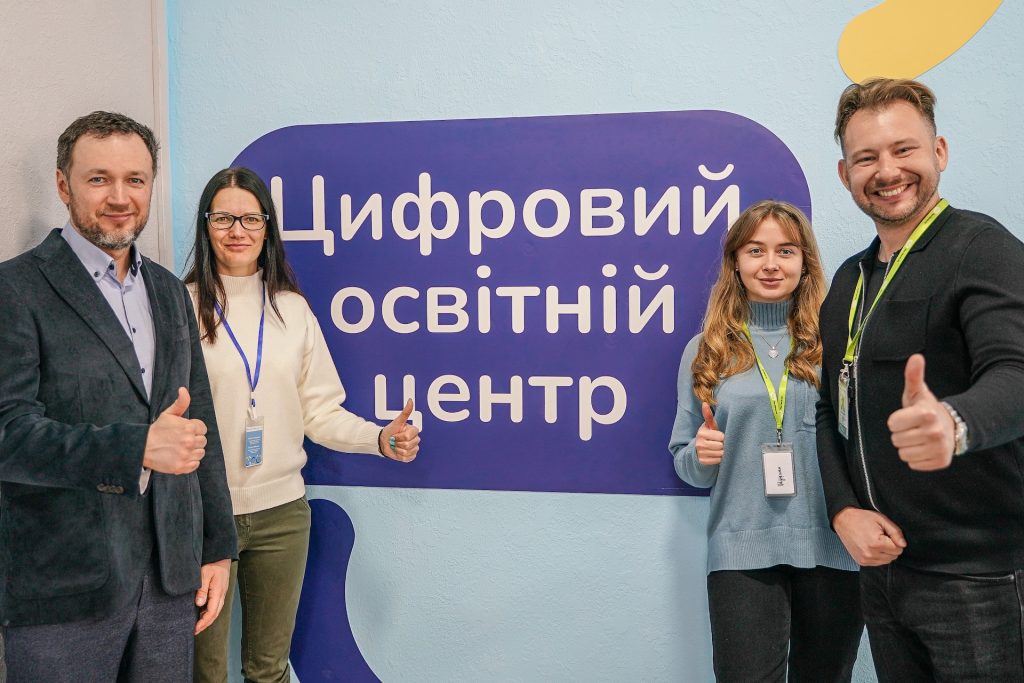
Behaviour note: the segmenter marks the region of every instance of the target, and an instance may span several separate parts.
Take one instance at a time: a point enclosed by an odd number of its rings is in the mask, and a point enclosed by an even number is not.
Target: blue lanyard
[[[265,313],[266,296],[264,287],[263,294],[263,302],[259,326],[257,352],[254,376],[251,370],[248,360],[240,344],[224,315],[223,311],[219,303],[215,301],[215,309],[225,330],[228,334],[243,362],[245,368],[250,389],[250,407],[255,408],[254,393],[259,381],[262,359]]]

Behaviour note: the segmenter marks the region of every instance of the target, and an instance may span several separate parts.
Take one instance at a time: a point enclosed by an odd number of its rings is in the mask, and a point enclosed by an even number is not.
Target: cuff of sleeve
[[[856,497],[851,493],[850,495],[827,500],[827,510],[829,526],[834,529],[832,525],[833,520],[838,513],[847,507],[851,507],[859,509],[863,507]]]
[[[204,536],[201,564],[205,565],[225,559],[238,560],[237,542],[233,533],[231,536],[222,538],[212,539]],[[235,524],[232,519],[232,526]]]

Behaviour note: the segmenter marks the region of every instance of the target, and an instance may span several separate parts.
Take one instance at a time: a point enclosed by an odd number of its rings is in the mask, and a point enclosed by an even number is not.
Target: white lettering
[[[465,421],[469,416],[471,412],[465,408],[452,412],[445,409],[442,402],[467,402],[470,398],[470,392],[468,384],[459,376],[447,374],[438,377],[431,383],[428,389],[427,398],[428,407],[432,414],[442,421],[449,422]],[[456,388],[455,392],[443,392],[442,388],[447,385],[452,385]]]
[[[324,256],[332,256],[334,252],[334,233],[326,229],[324,181],[323,176],[317,175],[312,178],[312,229],[286,229],[283,219],[284,209],[283,180],[278,176],[272,176],[271,181],[271,196],[276,208],[277,221],[283,241],[322,241]]]
[[[340,199],[341,221],[341,239],[347,241],[352,240],[369,217],[371,224],[371,236],[373,240],[381,240],[383,235],[383,213],[382,196],[378,193],[374,193],[367,200],[356,216],[352,217],[352,197],[347,194],[342,194]]]
[[[727,210],[726,223],[727,227],[731,226],[739,214],[740,197],[738,185],[732,184],[725,188],[722,194],[710,210],[706,210],[706,192],[704,187],[699,185],[695,186],[692,191],[693,203],[693,232],[698,235],[704,234],[722,211]],[[717,181],[726,179],[732,172],[734,167],[730,164],[720,173],[710,172],[703,164],[699,166],[700,173],[704,178]]]
[[[661,215],[667,211],[667,230],[669,235],[679,235],[681,230],[681,211],[680,207],[681,199],[680,187],[670,186],[648,213],[647,208],[647,190],[642,187],[636,187],[634,194],[634,210],[635,234],[639,236],[645,236]]]
[[[468,315],[465,310],[468,297],[463,289],[455,287],[429,287],[427,291],[427,331],[438,333],[454,333],[464,331],[468,325]],[[454,315],[455,321],[447,323],[442,323],[439,318],[443,315]],[[451,297],[453,303],[445,304],[440,304],[441,297]]]
[[[419,194],[409,192],[403,193],[396,198],[392,207],[392,222],[394,230],[399,237],[406,240],[420,239],[420,253],[425,256],[432,253],[432,239],[447,239],[455,233],[459,222],[459,208],[454,196],[446,192],[431,193],[431,177],[429,173],[424,172],[419,174]],[[433,225],[432,209],[435,204],[442,204],[446,211],[445,224],[439,229]],[[405,221],[405,208],[410,204],[414,205],[419,215],[419,221],[415,228],[408,228]]]
[[[484,375],[479,379],[480,401],[480,418],[482,422],[490,422],[492,418],[492,409],[494,404],[501,403],[510,405],[510,420],[515,423],[523,422],[523,396],[522,377],[513,375],[510,379],[510,388],[508,393],[501,394],[492,392],[492,380],[490,376]]]
[[[526,199],[523,209],[523,219],[528,231],[539,237],[546,238],[554,237],[562,233],[569,224],[570,216],[570,208],[569,203],[565,196],[556,190],[550,189],[542,189],[531,193]],[[544,200],[548,200],[554,204],[556,211],[555,221],[549,226],[540,226],[536,214],[538,204]]]
[[[617,234],[622,231],[625,224],[625,220],[620,210],[623,205],[623,198],[621,193],[614,189],[583,189],[580,194],[581,204],[581,234],[585,236],[608,236]],[[596,217],[603,217],[612,219],[609,225],[598,227],[593,224]],[[595,207],[594,200],[598,198],[607,199],[609,205],[602,207]]]
[[[543,387],[544,395],[544,418],[547,423],[555,423],[557,420],[557,393],[558,387],[568,387],[573,385],[573,379],[569,377],[553,376],[533,376],[527,379],[530,386]]]
[[[584,376],[579,379],[579,435],[581,440],[590,441],[593,435],[593,423],[608,425],[616,423],[624,416],[627,405],[627,397],[625,388],[618,379],[608,376],[602,376],[594,379]],[[604,413],[599,413],[595,410],[593,402],[593,394],[597,388],[603,388],[611,391],[612,401],[611,409]]]
[[[360,333],[369,328],[373,321],[375,310],[374,302],[368,291],[358,287],[345,287],[338,291],[331,301],[331,319],[339,330],[346,333]],[[351,298],[357,300],[361,306],[359,319],[355,322],[349,322],[344,315],[344,305],[346,300]]]
[[[513,332],[518,334],[523,332],[525,328],[525,298],[539,296],[541,291],[539,287],[531,286],[500,286],[495,289],[496,296],[501,297],[508,297],[511,301],[511,328]]]
[[[578,329],[580,333],[588,333],[591,328],[591,310],[590,289],[588,285],[578,286],[578,299],[576,303],[560,303],[558,290],[557,286],[550,286],[546,288],[546,327],[548,332],[556,334],[559,330],[559,315],[577,315]]]
[[[497,190],[492,190],[482,194],[476,191],[471,192],[469,196],[469,235],[470,253],[474,255],[482,254],[482,237],[497,239],[507,236],[513,227],[516,213],[512,198],[507,193]],[[497,226],[492,228],[486,225],[482,217],[483,206],[492,201],[501,207],[501,219]]]
[[[381,312],[381,316],[388,328],[395,332],[405,334],[411,333],[416,331],[420,328],[420,323],[415,321],[404,323],[398,320],[395,311],[395,304],[399,298],[418,299],[420,295],[419,291],[411,287],[403,286],[393,288],[387,293],[382,301]]]

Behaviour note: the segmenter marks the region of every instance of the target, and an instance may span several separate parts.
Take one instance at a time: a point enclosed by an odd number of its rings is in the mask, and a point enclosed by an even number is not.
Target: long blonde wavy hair
[[[809,222],[801,210],[789,203],[766,199],[747,208],[731,226],[724,240],[722,261],[719,276],[711,291],[703,325],[703,335],[692,366],[694,393],[701,402],[715,403],[714,390],[722,379],[745,371],[754,365],[755,358],[752,345],[741,329],[750,316],[749,301],[737,269],[737,252],[752,239],[754,233],[764,220],[771,217],[781,225],[791,240],[800,247],[803,258],[803,274],[791,300],[787,326],[794,345],[787,359],[791,375],[818,388],[819,384],[817,367],[821,364],[822,350],[818,322],[819,309],[826,291],[826,284],[816,241]]]

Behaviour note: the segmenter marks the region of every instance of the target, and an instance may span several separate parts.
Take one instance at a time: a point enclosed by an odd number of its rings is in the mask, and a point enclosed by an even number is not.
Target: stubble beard
[[[937,194],[938,188],[938,180],[937,176],[918,177],[917,182],[915,201],[911,207],[897,214],[888,212],[872,203],[868,196],[855,197],[855,202],[864,213],[874,220],[877,225],[889,227],[901,227],[920,213],[925,206],[929,204]]]
[[[80,211],[72,195],[69,210],[72,222],[82,236],[97,247],[104,250],[122,250],[130,248],[135,242],[145,227],[148,217],[138,220],[134,227],[111,232],[104,232],[94,217]]]

